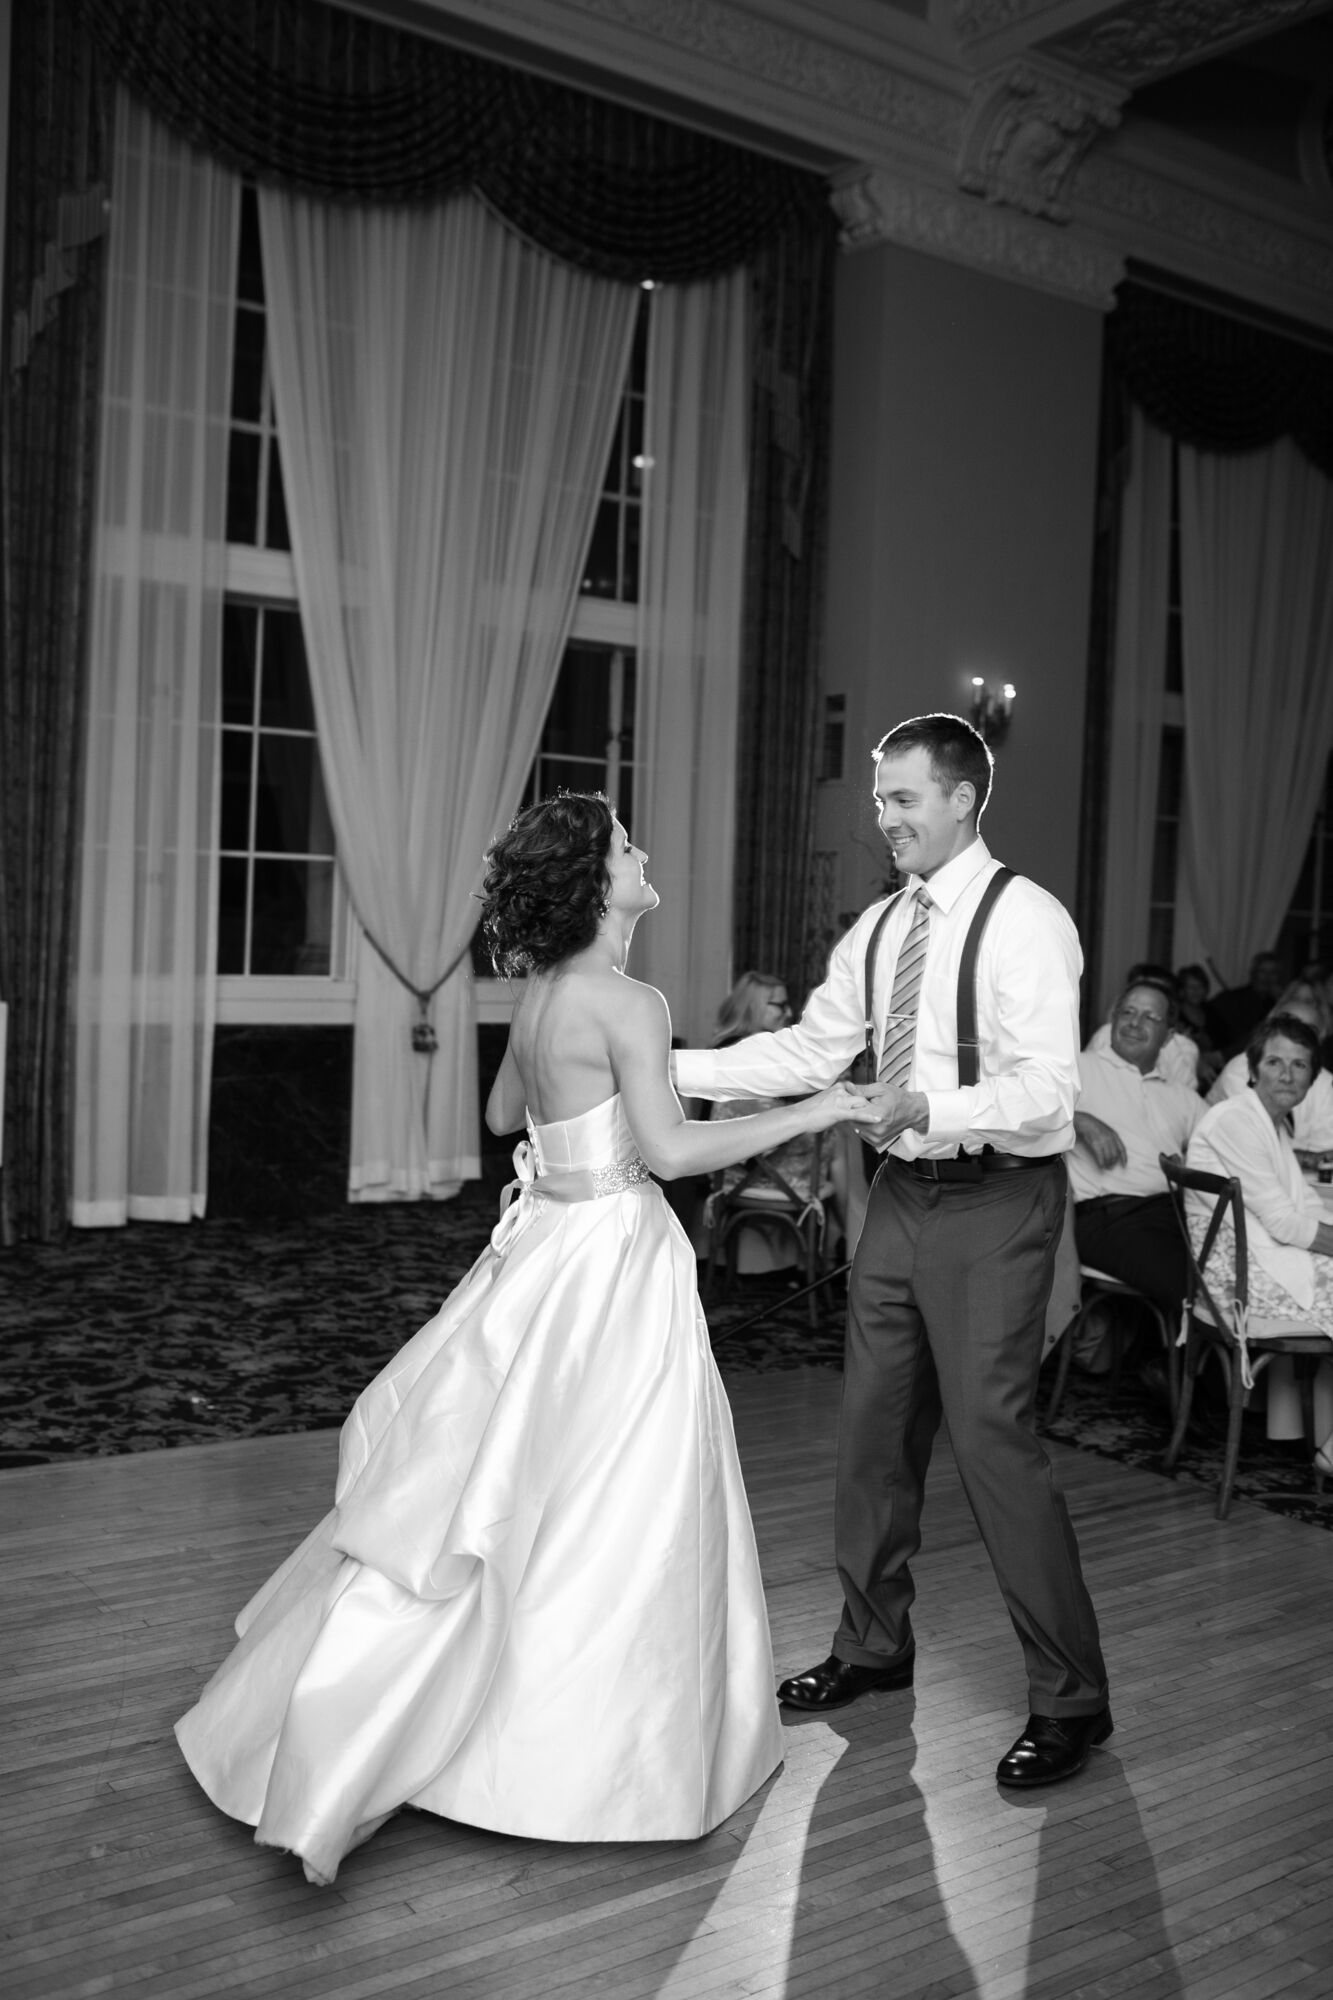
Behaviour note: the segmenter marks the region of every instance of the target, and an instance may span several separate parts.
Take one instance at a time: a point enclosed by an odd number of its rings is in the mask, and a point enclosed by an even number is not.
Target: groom
[[[1097,1626],[1068,1512],[1033,1424],[1045,1310],[1063,1218],[1077,1084],[1079,943],[1068,913],[1048,894],[1021,876],[1008,880],[986,924],[975,967],[978,1082],[959,1084],[958,986],[965,939],[996,865],[978,833],[994,764],[982,737],[957,716],[932,714],[898,724],[875,749],[878,822],[907,886],[879,927],[871,966],[878,1119],[861,1134],[884,1154],[851,1273],[837,1470],[834,1547],[845,1601],[829,1659],[781,1683],[778,1698],[797,1709],[832,1710],[869,1691],[907,1688],[914,1672],[912,1571],[931,1444],[944,1415],[963,1484],[1023,1651],[1029,1683],[1029,1722],[997,1767],[998,1783],[1024,1788],[1072,1777],[1113,1729]],[[839,943],[798,1024],[718,1050],[677,1052],[676,1083],[685,1096],[795,1096],[838,1077],[865,1045],[866,961],[883,903],[869,909]]]

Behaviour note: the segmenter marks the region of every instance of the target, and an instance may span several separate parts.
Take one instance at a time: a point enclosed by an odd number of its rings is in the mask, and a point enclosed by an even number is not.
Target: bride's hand
[[[876,1115],[875,1107],[862,1091],[854,1085],[841,1081],[807,1100],[811,1131],[822,1131],[842,1123],[851,1123],[859,1119],[870,1123]]]

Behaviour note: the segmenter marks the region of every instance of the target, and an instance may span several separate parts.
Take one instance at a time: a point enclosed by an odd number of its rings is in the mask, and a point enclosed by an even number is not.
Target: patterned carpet
[[[0,1467],[336,1426],[365,1382],[433,1311],[484,1248],[497,1211],[493,1186],[473,1183],[451,1204],[353,1207],[278,1221],[214,1220],[187,1228],[139,1224],[122,1231],[75,1232],[60,1247],[21,1245],[0,1255]],[[817,1326],[810,1327],[804,1302],[786,1304],[793,1282],[778,1274],[738,1280],[732,1294],[707,1308],[722,1372],[841,1365],[842,1282],[822,1291]],[[1130,1367],[1116,1397],[1101,1380],[1073,1375],[1053,1438],[1144,1469],[1158,1470],[1167,1432],[1166,1412]],[[1333,1529],[1333,1495],[1318,1500],[1301,1446],[1267,1443],[1260,1419],[1248,1419],[1236,1498]],[[1193,1422],[1178,1476],[1215,1489],[1221,1457],[1222,1417],[1210,1408]],[[761,1309],[762,1322],[739,1331]]]

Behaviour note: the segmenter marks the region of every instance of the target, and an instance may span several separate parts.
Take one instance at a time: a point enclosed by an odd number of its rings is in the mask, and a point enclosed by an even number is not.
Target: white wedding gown
[[[592,1198],[543,1196],[522,1147],[527,1181],[478,1261],[439,1312],[363,1391],[343,1427],[335,1507],[239,1614],[239,1642],[176,1730],[184,1755],[210,1799],[267,1843],[299,1854],[312,1880],[332,1881],[343,1855],[404,1804],[509,1834],[582,1842],[698,1838],[726,1818],[769,1776],[783,1755],[766,1610],[728,1406],[711,1357],[689,1242],[640,1161],[617,1096],[570,1122],[530,1128],[538,1174]]]

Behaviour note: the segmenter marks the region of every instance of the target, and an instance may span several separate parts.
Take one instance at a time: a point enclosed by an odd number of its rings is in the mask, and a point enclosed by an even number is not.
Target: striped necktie
[[[898,955],[878,1074],[879,1082],[905,1089],[911,1071],[916,1033],[919,999],[929,941],[929,917],[933,905],[926,888],[920,887],[915,893],[916,906],[911,924]]]

